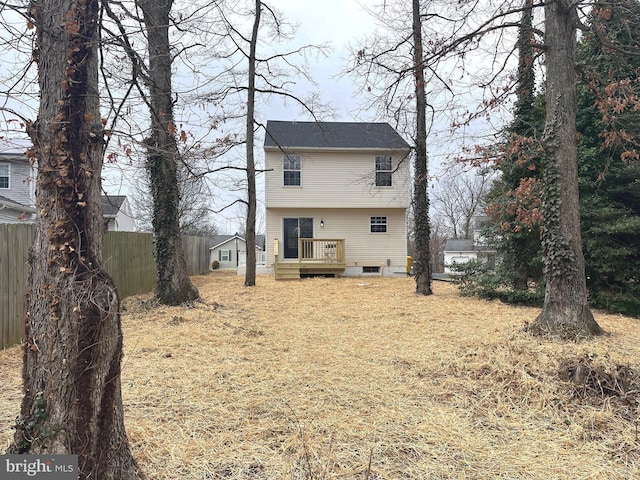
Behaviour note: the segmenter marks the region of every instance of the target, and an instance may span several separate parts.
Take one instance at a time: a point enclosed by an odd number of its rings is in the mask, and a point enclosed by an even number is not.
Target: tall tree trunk
[[[414,70],[417,117],[415,146],[414,183],[414,229],[416,252],[416,257],[413,262],[416,287],[416,293],[422,295],[432,295],[432,288],[430,254],[430,229],[429,204],[427,184],[428,180],[428,162],[426,144],[426,100],[423,59],[422,35],[419,0],[413,0],[413,28],[414,50]]]
[[[256,48],[262,8],[261,0],[256,0],[255,5],[256,10],[250,43],[248,82],[246,128],[247,186],[248,198],[245,241],[246,247],[246,261],[245,286],[256,286],[256,246],[255,231],[257,202],[256,197],[256,174],[254,154],[254,132],[255,98],[256,56]]]
[[[577,13],[572,1],[560,0],[545,4],[545,38],[547,74],[546,85],[547,108],[544,139],[545,155],[543,181],[544,186],[542,243],[545,263],[546,291],[543,309],[531,327],[534,332],[557,334],[564,338],[587,337],[602,333],[589,308],[581,237],[577,165],[576,88],[575,58]]]
[[[151,134],[147,141],[147,155],[146,168],[150,179],[153,203],[154,254],[156,263],[157,278],[156,297],[162,304],[177,305],[198,299],[199,292],[188,277],[182,244],[179,220],[179,189],[177,171],[177,163],[179,156],[175,135],[176,131],[173,112],[171,77],[171,69],[172,61],[169,40],[169,17],[173,1],[156,2],[149,0],[138,0],[137,2],[143,12],[148,44],[149,62],[149,85],[150,93],[149,104],[151,111]]]
[[[30,259],[30,289],[23,371],[24,396],[10,453],[40,453],[78,454],[80,479],[143,479],[130,452],[124,426],[120,378],[122,343],[118,293],[112,280],[104,271],[102,261],[103,224],[100,198],[102,165],[104,149],[98,94],[98,0],[44,0],[31,4],[29,12],[38,31],[34,56],[38,64],[40,99],[38,118],[28,129],[33,145],[29,155],[38,162],[37,191],[36,201],[39,212],[34,243]]]

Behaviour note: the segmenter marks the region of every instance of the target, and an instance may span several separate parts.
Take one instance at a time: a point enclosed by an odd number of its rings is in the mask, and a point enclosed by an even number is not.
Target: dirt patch
[[[122,384],[127,428],[135,456],[150,478],[157,479],[463,479],[619,479],[640,478],[637,408],[616,399],[597,401],[575,393],[582,388],[557,372],[570,369],[566,359],[605,358],[608,366],[625,365],[637,372],[640,355],[640,323],[633,319],[596,312],[596,318],[609,335],[577,344],[530,337],[521,328],[536,317],[538,310],[460,297],[452,285],[436,283],[434,296],[416,297],[414,280],[374,278],[309,279],[276,283],[271,277],[259,276],[257,288],[243,287],[243,278],[223,272],[215,272],[194,279],[205,301],[185,307],[166,307],[155,304],[148,295],[130,298],[122,302],[125,343]],[[20,348],[0,352],[0,374],[4,384],[0,396],[0,448],[8,445],[20,400]],[[624,387],[628,398],[633,388],[631,382]]]

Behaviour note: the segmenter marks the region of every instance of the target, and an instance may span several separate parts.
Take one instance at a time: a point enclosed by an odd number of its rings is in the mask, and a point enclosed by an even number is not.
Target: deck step
[[[275,280],[285,280],[300,279],[300,268],[299,264],[295,263],[280,263],[275,265]]]
[[[328,263],[290,262],[284,262],[280,263],[276,263],[274,267],[275,279],[280,280],[300,279],[302,275],[331,275],[338,276],[344,273],[346,265],[343,263]]]

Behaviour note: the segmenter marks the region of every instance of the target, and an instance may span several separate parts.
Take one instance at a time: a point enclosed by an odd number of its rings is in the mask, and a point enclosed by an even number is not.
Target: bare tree
[[[413,69],[415,85],[416,111],[415,153],[414,164],[414,191],[413,195],[414,215],[414,230],[416,249],[416,257],[414,261],[414,276],[416,284],[416,293],[422,295],[432,295],[431,274],[429,200],[427,184],[428,180],[427,133],[426,113],[427,105],[424,74],[423,53],[422,24],[420,13],[420,0],[412,0],[413,26],[412,33],[414,54]]]
[[[38,65],[40,100],[37,121],[28,123],[28,133],[33,143],[28,155],[38,163],[36,236],[30,259],[30,290],[23,372],[24,396],[10,453],[66,453],[79,455],[79,476],[83,479],[136,479],[142,477],[131,454],[125,432],[120,380],[122,349],[119,297],[113,281],[103,269],[102,248],[103,229],[100,196],[105,131],[101,121],[98,90],[99,0],[42,1],[30,4],[28,15],[36,30],[34,58]]]
[[[173,103],[171,81],[172,55],[170,49],[169,35],[170,15],[173,0],[168,0],[161,4],[148,0],[136,0],[142,11],[147,34],[149,61],[148,74],[152,132],[150,138],[146,139],[147,151],[146,169],[150,178],[153,201],[154,254],[156,263],[157,281],[155,295],[162,304],[176,305],[199,299],[199,293],[188,276],[180,232],[179,213],[180,195],[177,176],[178,149],[175,137],[177,131],[173,113]]]
[[[494,172],[487,168],[474,168],[466,171],[463,167],[459,166],[447,171],[431,193],[433,213],[444,220],[452,238],[457,239],[472,239],[474,234],[473,221],[474,217],[484,214],[485,198],[493,183]]]
[[[256,280],[256,212],[257,204],[256,181],[256,173],[254,153],[254,140],[256,77],[256,50],[261,16],[262,4],[261,0],[256,0],[254,20],[251,36],[249,43],[247,105],[246,131],[247,183],[247,214],[245,231],[246,257],[245,286],[255,286]]]
[[[217,200],[215,193],[210,190],[208,182],[203,176],[192,175],[186,166],[181,161],[177,166],[177,178],[180,195],[179,199],[178,214],[181,234],[207,237],[211,237],[219,233],[216,221],[215,201]],[[153,228],[152,222],[153,216],[153,200],[150,194],[151,188],[148,176],[132,175],[126,182],[134,211],[137,225],[140,230],[152,232]]]

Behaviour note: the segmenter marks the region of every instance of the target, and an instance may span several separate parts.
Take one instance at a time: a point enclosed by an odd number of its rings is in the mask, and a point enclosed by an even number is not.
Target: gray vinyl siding
[[[269,240],[266,245],[267,265],[272,265],[274,261],[274,239],[283,240],[283,218],[308,217],[313,218],[314,238],[345,239],[345,258],[347,267],[379,266],[386,269],[388,259],[392,268],[399,269],[406,268],[407,246],[407,229],[406,210],[402,208],[340,208],[320,209],[298,208],[267,208],[266,235]],[[387,216],[387,233],[370,233],[370,216]],[[319,226],[322,219],[324,227]]]
[[[268,208],[285,208],[293,204],[305,208],[409,208],[411,188],[409,170],[410,159],[407,151],[393,151],[377,150],[352,152],[348,151],[293,150],[288,153],[301,155],[301,186],[283,186],[283,175],[282,152],[278,150],[267,150],[265,161],[266,165],[265,196]],[[375,156],[391,155],[393,159],[393,185],[389,187],[375,187]]]
[[[32,169],[28,161],[14,161],[4,156],[0,158],[0,164],[9,164],[10,174],[9,185],[9,189],[0,189],[0,196],[4,197],[26,206],[34,206],[34,198],[32,193],[35,180],[32,176]]]

